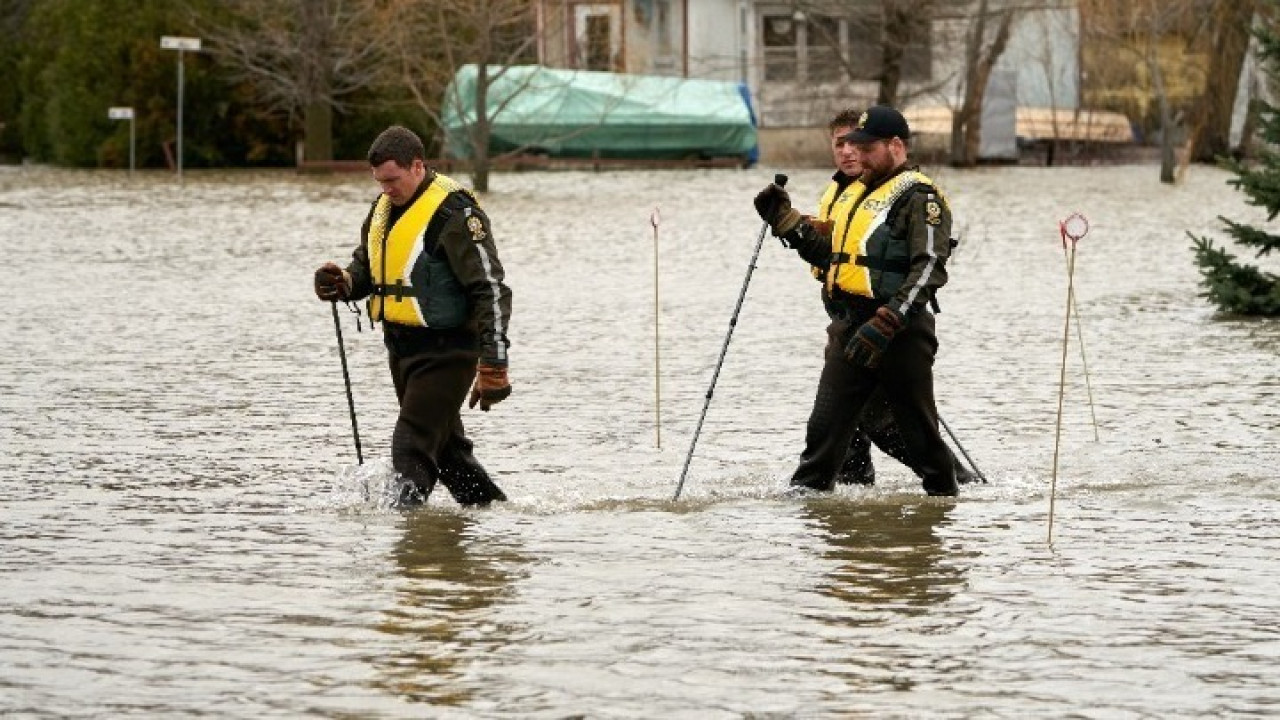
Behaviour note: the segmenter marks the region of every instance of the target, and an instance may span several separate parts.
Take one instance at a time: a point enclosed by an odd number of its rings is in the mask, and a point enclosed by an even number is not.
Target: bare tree
[[[1203,99],[1195,107],[1189,153],[1189,161],[1213,163],[1218,157],[1230,154],[1230,130],[1239,81],[1251,39],[1250,30],[1256,6],[1255,0],[1215,0],[1212,10],[1206,17],[1211,26],[1206,43],[1211,52]]]
[[[1189,49],[1200,20],[1207,9],[1209,0],[1135,0],[1121,5],[1107,0],[1082,0],[1083,35],[1090,44],[1107,47],[1110,62],[1092,62],[1099,75],[1114,71],[1119,75],[1107,78],[1115,88],[1135,84],[1155,106],[1161,158],[1160,179],[1165,183],[1176,182],[1176,159],[1175,144],[1180,114],[1175,107],[1173,96],[1175,88],[1203,87],[1203,66]],[[1126,55],[1132,59],[1141,72],[1135,75],[1114,59]],[[1097,83],[1102,79],[1094,77],[1090,82]]]
[[[1034,21],[1023,23],[1023,28],[1037,35],[1027,56],[1041,69],[1048,100],[1050,136],[1047,140],[1046,164],[1052,166],[1058,143],[1063,140],[1066,129],[1058,112],[1061,107],[1075,108],[1070,124],[1078,128],[1082,113],[1078,101],[1078,87],[1066,88],[1061,86],[1070,65],[1078,76],[1078,36],[1075,51],[1068,60],[1058,53],[1062,46],[1054,42],[1055,37],[1069,33],[1069,29],[1059,24],[1063,17],[1049,13],[1040,13],[1032,16]],[[1083,131],[1087,139],[1092,122],[1092,114],[1085,114]]]
[[[390,0],[395,22],[384,31],[393,54],[398,81],[410,94],[416,106],[441,128],[449,110],[466,119],[466,131],[470,142],[472,187],[479,192],[487,192],[492,164],[490,141],[494,119],[519,93],[510,93],[495,105],[490,105],[490,87],[514,66],[533,62],[536,58],[536,2],[532,0],[473,0],[469,2],[422,2],[418,0]],[[457,70],[466,65],[475,65],[477,73],[472,96],[462,98],[459,84],[449,85]]]
[[[990,8],[988,0],[979,0],[978,7],[966,33],[963,83],[960,107],[952,113],[951,164],[960,167],[969,167],[976,165],[980,146],[982,106],[988,81],[992,70],[1007,46],[1015,13],[1012,7]]]
[[[902,77],[904,60],[909,48],[922,38],[927,38],[930,19],[938,3],[934,0],[880,0],[881,10],[881,57],[877,103],[887,105],[897,105]]]
[[[201,14],[194,17],[209,53],[230,70],[232,79],[247,81],[270,112],[282,113],[302,127],[306,161],[332,161],[332,113],[345,110],[348,97],[378,85],[383,73],[384,25],[376,0],[224,0],[216,14]]]
[[[845,78],[854,81],[871,79],[877,82],[877,104],[897,105],[910,97],[935,91],[944,83],[934,83],[914,88],[906,96],[902,95],[904,64],[910,61],[909,53],[926,51],[929,47],[929,32],[936,9],[943,4],[938,0],[793,0],[792,8],[808,19],[813,45],[822,47],[824,56],[833,60],[835,66],[828,71],[841,70]],[[842,41],[837,24],[812,20],[845,18],[848,35],[847,43]]]

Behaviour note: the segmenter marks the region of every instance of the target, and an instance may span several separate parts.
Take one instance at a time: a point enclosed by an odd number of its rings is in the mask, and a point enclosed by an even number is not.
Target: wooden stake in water
[[[655,206],[650,218],[650,222],[653,229],[654,255],[653,275],[654,299],[654,348],[655,410],[655,431],[656,447],[661,449],[661,407],[660,376],[659,295],[659,235],[660,215],[659,208]]]
[[[1076,244],[1087,234],[1089,227],[1087,219],[1078,213],[1074,213],[1059,223],[1061,239],[1068,258],[1068,293],[1062,349],[1062,359],[1060,375],[1060,385],[1051,482],[1051,489],[1048,524],[1048,542],[1052,544],[1054,514],[1056,497],[1056,484],[1060,446],[1063,405],[1065,393],[1066,362],[1070,333],[1070,323],[1074,298],[1074,285],[1073,285]]]
[[[1091,414],[1095,442],[1100,441],[1095,405],[1091,385],[1091,376],[1087,360],[1087,355],[1082,327],[1082,318],[1078,309],[1073,291],[1071,297],[1071,308],[1076,320],[1076,328],[1085,380],[1088,400]]]

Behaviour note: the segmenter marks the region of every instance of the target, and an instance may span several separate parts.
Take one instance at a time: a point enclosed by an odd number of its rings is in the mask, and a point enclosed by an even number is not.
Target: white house
[[[540,0],[538,11],[540,61],[549,66],[738,81],[749,87],[759,125],[763,161],[827,163],[824,133],[827,120],[839,109],[871,105],[877,96],[881,63],[879,40],[882,0],[602,0]],[[1014,151],[1015,108],[1075,109],[1079,103],[1078,27],[1075,3],[1068,0],[1006,0],[1019,9],[1008,46],[992,76],[984,121],[984,155],[1000,157]],[[917,39],[905,50],[898,104],[934,114],[958,106],[961,93],[966,37],[973,25],[970,3],[940,3]]]

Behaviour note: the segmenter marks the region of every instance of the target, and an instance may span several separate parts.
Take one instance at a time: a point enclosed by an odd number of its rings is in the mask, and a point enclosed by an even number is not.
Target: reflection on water
[[[962,550],[945,547],[938,531],[949,523],[954,506],[951,502],[920,501],[905,503],[882,501],[855,503],[817,500],[805,504],[806,515],[813,519],[816,531],[815,542],[826,541],[821,555],[839,564],[828,574],[829,580],[819,587],[820,591],[852,605],[844,621],[856,625],[874,625],[894,622],[896,613],[911,616],[928,612],[930,606],[944,603],[964,586],[957,554],[964,554]]]
[[[407,701],[434,706],[464,706],[486,691],[463,682],[471,664],[504,643],[519,630],[499,605],[519,578],[518,566],[522,561],[517,552],[474,537],[472,516],[425,509],[405,514],[403,534],[389,553],[403,579],[392,606],[376,629],[391,636],[393,651],[373,659],[379,671],[375,686]]]
[[[1280,321],[1220,318],[1200,298],[1186,232],[1218,234],[1221,214],[1260,226],[1265,211],[1246,206],[1216,169],[1192,168],[1180,186],[1161,186],[1153,168],[1002,168],[940,173],[964,235],[942,298],[936,375],[940,412],[992,483],[964,488],[956,501],[924,498],[912,473],[877,454],[877,485],[804,502],[781,497],[800,450],[825,336],[816,285],[790,252],[765,240],[679,503],[671,498],[760,226],[749,201],[774,170],[503,174],[484,198],[514,291],[512,395],[492,412],[465,414],[478,454],[512,502],[472,512],[439,495],[421,512],[391,511],[384,496],[395,401],[378,335],[342,322],[366,464],[357,468],[332,315],[311,293],[312,268],[349,253],[375,188],[366,175],[313,177],[277,172],[189,172],[180,188],[170,176],[0,167],[0,251],[7,260],[0,382],[0,715],[7,717],[676,717],[1233,717],[1274,715],[1280,706],[1280,483]],[[1078,348],[1069,354],[1053,548],[1045,544],[1067,274],[1055,223],[1078,209],[1094,227],[1078,251],[1075,282],[1100,433],[1095,442]],[[798,206],[817,198],[830,174],[817,170],[790,173]],[[660,331],[662,408],[655,408],[654,322]],[[658,204],[663,219],[657,251],[649,215]],[[662,288],[655,319],[653,262]]]

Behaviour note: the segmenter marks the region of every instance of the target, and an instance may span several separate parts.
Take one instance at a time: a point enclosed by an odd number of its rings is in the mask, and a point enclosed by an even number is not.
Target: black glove
[[[758,213],[763,220],[771,226],[774,235],[780,237],[788,233],[798,225],[802,216],[792,208],[789,195],[785,189],[775,183],[771,183],[756,196],[754,203]]]
[[[886,305],[878,308],[876,314],[859,328],[846,346],[845,353],[848,360],[852,363],[874,369],[879,365],[881,356],[897,333],[905,327],[905,318],[901,313]]]
[[[336,301],[345,299],[349,294],[350,290],[346,275],[343,270],[333,263],[327,263],[315,271],[314,281],[316,294],[319,299],[326,301]]]

